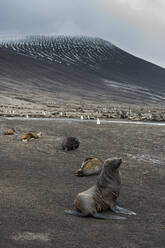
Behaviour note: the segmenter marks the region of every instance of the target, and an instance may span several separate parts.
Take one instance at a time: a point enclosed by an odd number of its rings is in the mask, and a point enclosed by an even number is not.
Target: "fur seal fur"
[[[64,151],[68,151],[77,149],[79,147],[80,143],[81,142],[77,139],[79,138],[73,137],[67,137],[63,139],[62,144],[62,148]]]
[[[21,139],[23,141],[29,141],[33,139],[37,139],[42,136],[42,132],[40,132],[36,134],[30,133],[24,134]]]
[[[6,131],[4,131],[4,135],[12,135],[16,133],[15,129],[13,128],[10,129]]]
[[[99,174],[100,173],[103,166],[103,164],[102,160],[96,157],[91,156],[91,157],[86,158],[82,163],[81,167],[80,168],[75,174],[78,176],[88,176],[96,174]]]
[[[122,208],[117,205],[116,201],[120,194],[121,178],[119,170],[120,164],[122,163],[122,159],[116,158],[112,158],[114,159],[109,159],[105,160],[101,174],[100,174],[96,184],[87,190],[78,194],[75,199],[74,204],[76,211],[69,210],[65,210],[66,213],[81,216],[92,216],[96,218],[111,219],[122,219],[125,217],[117,216],[104,216],[98,213],[109,209],[116,213],[128,214],[131,215],[131,214],[135,215],[135,213],[129,210]]]

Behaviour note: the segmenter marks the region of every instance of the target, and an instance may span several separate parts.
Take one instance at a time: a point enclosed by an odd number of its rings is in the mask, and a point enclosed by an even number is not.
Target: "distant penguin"
[[[62,148],[64,151],[68,151],[77,149],[79,147],[80,143],[81,142],[77,139],[79,138],[73,137],[67,137],[63,139],[62,144]]]
[[[29,118],[28,114],[26,114],[26,118]]]
[[[97,119],[97,123],[99,126],[100,122],[99,118],[97,118]]]
[[[80,119],[83,120],[84,119],[82,115],[81,115]]]

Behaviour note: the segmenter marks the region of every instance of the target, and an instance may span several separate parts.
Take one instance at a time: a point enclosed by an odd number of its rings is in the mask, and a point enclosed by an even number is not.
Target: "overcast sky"
[[[165,0],[0,0],[0,35],[17,34],[58,34],[83,35],[96,36],[108,40],[119,47],[137,56],[165,67]]]

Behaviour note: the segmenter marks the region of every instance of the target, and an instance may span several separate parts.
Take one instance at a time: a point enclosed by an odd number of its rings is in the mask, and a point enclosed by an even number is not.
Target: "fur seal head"
[[[38,138],[42,136],[43,134],[44,133],[40,132],[36,134],[36,138],[37,136]]]
[[[113,179],[111,178],[116,177],[118,176],[119,168],[122,162],[122,159],[120,158],[112,158],[114,159],[109,159],[105,160],[104,165],[103,163],[103,168],[100,175],[99,180],[100,178],[100,182],[106,179]]]

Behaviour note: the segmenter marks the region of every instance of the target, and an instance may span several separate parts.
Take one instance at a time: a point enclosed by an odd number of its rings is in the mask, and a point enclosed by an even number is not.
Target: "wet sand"
[[[2,248],[25,247],[42,248],[57,247],[75,247],[124,248],[150,247],[163,248],[165,239],[164,236],[164,223],[163,219],[165,204],[164,187],[165,165],[164,149],[165,127],[163,126],[104,123],[96,126],[96,122],[74,122],[31,120],[10,120],[0,119],[0,169],[1,167],[0,180],[0,243]],[[112,220],[99,220],[92,218],[82,218],[66,215],[63,210],[73,208],[73,201],[77,193],[82,191],[95,184],[97,176],[78,178],[73,173],[79,168],[82,161],[89,155],[95,155],[100,156],[103,160],[109,157],[120,156],[124,161],[121,166],[122,180],[122,187],[121,194],[119,198],[119,204],[124,207],[135,211],[138,215],[129,217],[125,220],[116,221]],[[63,152],[60,148],[61,141],[63,136],[75,136],[79,138],[81,143],[79,149],[75,151]],[[43,136],[37,140],[33,140],[27,143],[21,142],[20,138],[25,133],[30,131],[35,132],[43,131]],[[16,129],[18,135],[8,136],[3,135],[3,131],[13,127]],[[112,214],[109,210],[106,214]]]

